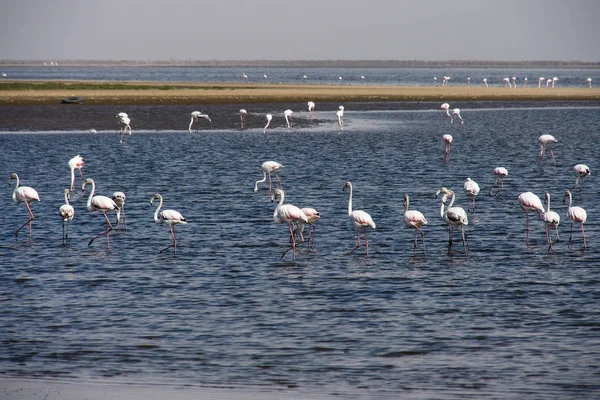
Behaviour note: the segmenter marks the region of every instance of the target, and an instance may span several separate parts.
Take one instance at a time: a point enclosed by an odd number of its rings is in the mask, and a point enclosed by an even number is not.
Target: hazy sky
[[[0,59],[11,60],[30,59],[41,60],[85,59],[106,60],[282,60],[335,59],[436,60],[563,60],[600,61],[600,0],[299,0],[49,0],[3,0],[0,15]]]

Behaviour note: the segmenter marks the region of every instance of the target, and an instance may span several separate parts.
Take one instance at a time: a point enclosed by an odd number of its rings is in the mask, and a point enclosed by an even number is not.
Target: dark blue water
[[[45,80],[49,79],[139,81],[198,82],[244,82],[243,74],[247,74],[249,82],[333,84],[353,84],[419,86],[430,86],[434,84],[434,76],[440,86],[444,76],[451,76],[450,86],[465,86],[470,76],[472,85],[482,86],[482,79],[487,78],[489,86],[504,86],[503,78],[517,77],[517,86],[522,86],[526,76],[528,80],[528,86],[537,86],[539,77],[547,79],[557,77],[556,86],[561,87],[587,87],[587,78],[592,78],[592,82],[600,82],[600,69],[579,69],[549,68],[545,69],[503,68],[324,68],[244,67],[90,67],[44,66],[10,67],[6,66],[1,68],[9,79],[32,79]]]
[[[461,103],[464,126],[450,125],[436,103],[393,103],[385,104],[346,104],[344,133],[335,128],[335,105],[317,104],[316,124],[311,129],[304,105],[254,105],[246,131],[237,130],[237,105],[208,107],[214,122],[193,134],[187,133],[189,106],[86,107],[1,107],[0,121],[12,121],[0,136],[0,177],[17,171],[24,185],[35,187],[43,201],[34,204],[33,241],[29,241],[25,230],[16,240],[13,231],[28,218],[25,205],[11,203],[12,186],[0,185],[0,369],[5,375],[70,379],[115,379],[133,382],[168,382],[201,385],[277,388],[349,398],[597,398],[600,394],[599,194],[597,185],[600,103]],[[88,247],[89,239],[104,228],[103,217],[86,211],[87,191],[71,199],[76,211],[67,247],[62,245],[58,211],[70,179],[67,161],[77,153],[85,157],[85,176],[95,179],[98,193],[126,192],[127,229],[112,233],[109,251],[102,237]],[[259,166],[268,159],[285,164],[281,176],[288,202],[320,210],[314,252],[301,245],[293,262],[291,254],[279,259],[287,246],[287,226],[272,223],[273,208],[264,185],[254,194],[254,182],[262,177]],[[448,231],[439,214],[440,201],[433,195],[442,185],[457,191],[457,204],[467,208],[461,185],[469,176],[483,187],[467,230],[470,246],[468,257],[459,251],[447,254]],[[525,245],[525,217],[516,196],[529,189],[542,198],[545,191],[552,193],[552,208],[561,215],[560,241],[548,253],[542,221],[532,217],[530,244]],[[569,226],[562,193],[575,182],[570,168],[577,163],[587,163],[593,174],[585,179],[583,197],[574,196],[575,204],[588,210],[586,251],[576,225],[573,245],[568,248]],[[369,258],[362,247],[349,257],[357,236],[347,217],[348,193],[341,190],[346,179],[354,183],[354,207],[369,212],[378,226],[369,232]],[[167,227],[155,224],[150,199],[155,192],[164,195],[165,207],[179,210],[190,223],[179,227],[177,256],[159,250],[171,243]],[[402,224],[402,197],[408,192],[412,207],[424,213],[430,223],[424,227],[428,255],[413,256],[413,233]],[[128,111],[135,127],[128,143],[121,146],[113,128],[117,111]],[[537,137],[547,132],[556,136],[556,164],[539,162]],[[487,196],[496,165],[508,168],[504,196]],[[443,161],[442,134],[454,135],[450,164]],[[281,111],[289,106],[295,110],[295,129],[284,129]],[[265,112],[278,112],[272,133],[262,134]],[[100,134],[85,133],[88,127],[96,127]]]

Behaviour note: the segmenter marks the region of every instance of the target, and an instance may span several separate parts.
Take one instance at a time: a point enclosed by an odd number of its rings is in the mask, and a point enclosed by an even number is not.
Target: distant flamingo
[[[516,80],[517,78],[513,76],[512,79],[512,83],[514,88],[515,88],[517,87],[516,82]]]
[[[271,173],[274,173],[276,178],[279,182],[280,188],[282,188],[282,182],[278,176],[277,172],[285,166],[275,161],[265,161],[261,166],[263,173],[263,179],[255,182],[254,192],[258,192],[258,184],[266,181],[267,175],[269,179],[269,194],[272,190],[272,186]]]
[[[519,195],[518,198],[521,208],[525,211],[526,215],[526,243],[528,243],[529,234],[530,230],[528,218],[528,212],[537,212],[541,216],[545,211],[541,201],[538,196],[531,192],[524,192]]]
[[[576,178],[575,183],[571,190],[576,188],[579,184],[580,192],[581,195],[583,188],[583,180],[586,176],[591,175],[591,173],[590,169],[587,165],[583,164],[578,164],[573,167],[573,172]]]
[[[353,212],[352,205],[353,189],[352,185],[350,181],[346,181],[343,190],[349,187],[348,217],[357,230],[357,244],[355,248],[347,254],[349,255],[351,254],[360,247],[360,229],[363,228],[365,236],[366,254],[368,258],[368,246],[369,246],[367,233],[366,228],[369,227],[375,229],[376,225],[369,214],[364,211],[360,210],[354,210]]]
[[[70,223],[74,216],[74,209],[69,203],[70,192],[69,189],[65,189],[64,192],[65,199],[65,203],[59,209],[59,214],[61,218],[62,222],[63,240],[64,244],[68,238],[68,232]],[[65,221],[67,224],[66,234],[65,232]]]
[[[437,87],[437,77],[432,78],[434,79],[434,87]]]
[[[448,85],[451,78],[452,77],[446,76],[445,77],[444,75],[443,80],[442,86],[444,86]]]
[[[422,238],[423,248],[424,254],[426,257],[426,253],[424,237],[424,233],[421,229],[422,226],[427,224],[428,222],[424,216],[420,211],[414,210],[409,210],[409,195],[405,193],[404,198],[404,210],[403,219],[404,225],[408,228],[414,229],[415,233],[413,251],[413,256],[416,255],[417,242],[418,238],[417,234],[420,233]]]
[[[471,78],[469,77],[467,77],[467,86],[470,86],[471,84]]]
[[[284,111],[284,115],[286,122],[288,128],[292,128],[292,117],[293,111],[289,109],[288,109]]]
[[[583,226],[587,219],[587,214],[585,210],[581,207],[572,207],[572,196],[570,190],[565,190],[564,201],[568,198],[568,204],[567,215],[571,223],[570,235],[569,242],[569,248],[572,242],[573,224],[575,223],[579,223],[581,227],[581,230],[584,243],[584,250],[587,246],[586,243],[586,239],[584,230],[584,226]]]
[[[263,78],[266,79],[268,79],[268,76],[265,74],[263,74]]]
[[[177,211],[173,210],[166,210],[160,211],[162,207],[163,203],[163,199],[161,194],[156,193],[151,199],[151,206],[155,200],[159,200],[159,204],[154,214],[154,219],[156,223],[161,224],[165,224],[169,225],[169,227],[173,241],[173,243],[160,251],[161,253],[172,247],[173,247],[174,251],[174,255],[176,255],[176,233],[175,229],[177,224],[188,224],[187,220]]]
[[[550,252],[552,248],[553,243],[550,237],[549,231],[551,227],[555,228],[556,236],[557,239],[556,242],[560,241],[558,230],[558,226],[560,222],[560,216],[555,212],[550,210],[550,193],[546,192],[545,196],[547,211],[542,214],[541,217],[544,222],[546,229],[546,233],[547,243],[549,246],[548,251]]]
[[[361,83],[363,83],[365,79],[365,77],[361,75],[360,80],[361,78]]]
[[[552,79],[548,78],[546,82],[546,88],[549,88],[552,82]]]
[[[540,155],[542,159],[542,162],[544,162],[545,154],[546,150],[546,146],[548,146],[548,150],[550,151],[554,165],[556,165],[556,163],[554,155],[550,146],[550,143],[556,143],[557,139],[553,136],[549,134],[545,134],[540,136],[538,140],[540,144]]]
[[[467,198],[471,200],[469,207],[468,205],[468,211],[469,209],[473,211],[475,210],[475,197],[479,194],[480,190],[480,189],[479,185],[475,181],[468,177],[465,182],[463,188],[464,186],[464,191]]]
[[[209,122],[212,122],[210,118],[207,114],[204,114],[199,111],[193,111],[191,114],[191,120],[188,129],[191,134],[192,130],[192,126],[195,125],[196,127],[195,131],[197,132],[199,129],[200,123],[199,121],[201,117]]]
[[[592,88],[592,78],[587,78],[587,80],[586,80],[588,88]]]
[[[29,213],[29,219],[18,228],[15,232],[15,237],[18,236],[19,231],[26,225],[29,224],[30,240],[32,239],[32,223],[34,219],[30,204],[34,201],[40,201],[40,198],[36,190],[30,187],[26,186],[20,186],[20,181],[18,176],[16,173],[12,173],[9,179],[9,186],[14,178],[16,183],[12,196],[13,201],[17,203],[25,203]]]
[[[526,77],[525,76],[524,81],[523,87],[527,87],[528,82],[528,78]]]
[[[508,172],[506,168],[502,167],[496,167],[493,172],[495,176],[495,181],[494,186],[491,187],[489,193],[491,195],[498,195],[499,193],[503,192],[503,182],[505,177],[508,176]],[[493,190],[494,188],[498,188],[495,194],[493,194]]]
[[[124,204],[126,199],[126,195],[122,192],[118,191],[113,193],[111,197],[112,199],[119,208],[118,214],[122,213],[122,217],[125,224],[125,215]],[[118,216],[117,219],[117,229],[119,229],[120,220],[120,216]]]
[[[448,255],[451,251],[453,231],[455,226],[459,226],[461,230],[461,233],[465,255],[468,255],[468,241],[466,236],[464,227],[468,224],[468,215],[462,207],[455,207],[453,206],[455,199],[455,193],[451,190],[443,187],[436,192],[436,199],[440,193],[443,193],[442,202],[440,209],[440,215],[449,227]],[[451,196],[451,201],[446,210],[445,211],[445,206],[448,196]]]
[[[119,117],[118,128],[119,126],[120,139],[120,143],[124,143],[123,142],[125,135],[129,135],[129,137],[132,133],[132,132],[130,124],[131,121],[129,117],[125,113],[121,113],[116,116]]]
[[[339,82],[341,83],[343,79],[343,77],[341,76],[339,76],[338,79]]]
[[[445,145],[445,154],[444,161],[448,162],[450,160],[450,156],[451,144],[453,140],[453,139],[452,135],[448,134],[444,134],[443,136],[443,140]]]
[[[309,232],[308,245],[309,249],[314,248],[314,238],[316,231],[316,226],[313,224],[320,219],[320,212],[319,212],[313,208],[306,207],[300,209],[306,216],[308,221],[309,227]],[[301,225],[300,234],[302,235],[305,227],[305,223],[301,221]]]
[[[267,129],[270,129],[270,124],[272,119],[272,115],[270,114],[266,114],[267,124],[265,125],[263,133],[266,133]]]
[[[247,81],[248,80],[248,76],[244,73],[242,73],[242,76],[245,81]]]
[[[452,112],[453,117],[455,114],[460,121],[461,125],[465,124],[464,123],[464,121],[460,114],[460,109],[458,108],[454,108]]]
[[[538,88],[541,88],[542,82],[546,81],[545,80],[545,78],[544,77],[540,77],[538,80]]]
[[[70,159],[68,163],[70,169],[71,177],[71,183],[70,190],[73,191],[74,189],[75,179],[75,175],[74,170],[77,169],[79,170],[82,180],[82,186],[83,188],[84,175],[83,177],[82,169],[84,165],[84,163],[83,158],[79,155],[77,155]]]
[[[450,107],[449,103],[444,103],[441,105],[441,109],[445,110],[445,115],[449,118],[451,125],[453,122],[453,118],[449,111]]]
[[[507,87],[508,85],[509,89],[511,86],[512,88],[512,86],[508,77],[504,77],[506,78],[503,78],[503,80]]]
[[[483,81],[482,81],[484,85],[486,88],[490,86],[488,86],[487,78],[483,78]]]
[[[109,234],[113,228],[108,218],[107,213],[113,211],[117,213],[117,221],[119,218],[119,208],[113,200],[105,196],[98,195],[94,197],[95,189],[95,182],[91,178],[87,178],[83,186],[90,184],[92,187],[87,203],[87,208],[89,212],[100,212],[104,215],[106,223],[106,230],[93,237],[89,242],[88,246],[92,244],[94,240],[101,236],[106,236],[107,242],[107,248],[109,248],[110,243]]]
[[[285,198],[285,194],[283,190],[279,189],[275,189],[272,200],[277,197],[281,197],[274,214],[280,221],[288,223],[291,241],[291,247],[284,251],[281,258],[285,256],[290,249],[293,250],[293,258],[295,261],[295,251],[296,245],[294,228],[296,223],[301,223],[308,224],[308,219],[301,209],[291,204],[284,204]]]
[[[560,79],[556,77],[553,77],[552,80],[552,85],[551,83],[552,88],[556,88],[555,87],[556,82]]]
[[[314,116],[315,104],[313,101],[309,101],[307,104],[308,106],[308,110],[310,114],[310,121],[312,127],[312,124]]]
[[[240,128],[242,131],[245,127],[247,111],[245,109],[241,109],[239,110],[240,118]]]
[[[343,131],[343,120],[344,110],[344,106],[340,105],[339,108],[339,109],[336,113],[338,121],[338,125],[340,129],[340,131]]]

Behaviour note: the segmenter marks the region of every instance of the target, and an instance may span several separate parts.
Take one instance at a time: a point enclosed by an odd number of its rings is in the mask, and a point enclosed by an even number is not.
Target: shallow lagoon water
[[[245,131],[238,130],[237,106],[202,106],[214,119],[195,134],[186,132],[192,106],[80,107],[2,107],[0,113],[2,122],[0,176],[18,172],[22,184],[35,187],[43,201],[34,204],[33,240],[29,242],[26,230],[15,240],[13,232],[27,217],[26,207],[11,202],[12,185],[0,190],[0,276],[3,283],[0,319],[0,365],[5,375],[71,379],[113,379],[138,382],[165,382],[212,386],[260,387],[361,398],[400,396],[419,398],[542,398],[593,397],[600,392],[598,241],[597,143],[600,104],[596,103],[460,103],[465,125],[450,125],[437,103],[346,104],[345,131],[337,131],[334,104],[318,104],[315,125],[311,127],[303,104],[252,106]],[[87,191],[71,198],[76,211],[68,244],[63,247],[58,209],[70,180],[67,162],[76,153],[85,157],[85,176],[95,179],[98,193],[126,192],[126,229],[112,233],[110,251],[101,237],[88,247],[89,238],[103,229],[103,217],[86,212]],[[287,227],[271,222],[273,208],[264,183],[257,194],[251,190],[261,176],[260,163],[273,159],[286,165],[280,174],[288,202],[320,210],[314,252],[301,245],[293,262],[291,254],[279,259],[287,244]],[[443,185],[457,191],[457,204],[466,208],[462,185],[469,176],[483,187],[467,229],[470,247],[468,257],[462,253],[460,243],[447,255],[447,234],[434,193]],[[516,196],[527,190],[552,193],[552,208],[561,215],[560,242],[548,253],[542,221],[533,217],[530,244],[525,245],[525,217]],[[568,248],[569,226],[562,194],[574,182],[571,167],[585,162],[593,172],[585,181],[582,199],[577,192],[573,201],[588,211],[586,251],[576,225],[573,247]],[[378,226],[369,232],[369,258],[362,247],[349,257],[345,253],[354,247],[357,236],[347,217],[348,193],[341,190],[346,179],[354,183],[354,207],[369,212]],[[159,191],[165,198],[165,207],[181,211],[190,224],[178,227],[178,255],[159,251],[171,242],[167,227],[154,224],[149,198]],[[430,223],[424,229],[428,257],[412,250],[413,233],[402,225],[402,196],[409,193],[412,207],[424,213]],[[538,136],[550,132],[560,141],[553,148],[557,163],[540,163]],[[114,128],[118,111],[129,112],[134,134],[121,146]],[[496,165],[509,169],[504,196],[487,196]],[[443,161],[443,133],[455,136],[449,164]],[[281,112],[288,107],[295,110],[294,129],[285,129]],[[274,129],[263,135],[264,113],[275,113]],[[86,133],[93,126],[99,134]]]

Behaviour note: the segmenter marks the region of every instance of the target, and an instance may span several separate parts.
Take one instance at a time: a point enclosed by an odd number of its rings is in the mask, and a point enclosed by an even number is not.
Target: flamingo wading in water
[[[506,168],[502,167],[496,167],[493,172],[495,176],[495,181],[494,186],[491,187],[489,193],[491,195],[499,195],[497,194],[503,192],[503,185],[504,179],[507,175],[508,177],[508,172]],[[493,192],[493,188],[497,188],[497,190],[495,194]]]
[[[552,248],[553,244],[552,240],[551,240],[549,231],[551,227],[555,228],[556,236],[557,239],[556,242],[560,241],[558,232],[558,228],[560,221],[560,216],[555,212],[550,210],[550,193],[546,192],[545,195],[546,206],[546,210],[541,216],[546,228],[546,234],[547,244],[549,245],[548,252],[550,252]]]
[[[291,247],[284,251],[281,257],[283,259],[289,250],[293,250],[293,258],[295,261],[295,250],[296,246],[295,235],[295,228],[297,223],[308,224],[309,222],[303,211],[299,208],[291,204],[284,204],[285,199],[285,195],[284,191],[280,189],[276,189],[272,196],[272,202],[277,197],[281,197],[274,213],[274,219],[280,222],[286,222],[288,225],[290,233],[290,237]]]
[[[267,129],[270,129],[270,125],[272,118],[273,118],[271,114],[266,114],[267,124],[265,125],[263,133],[266,133]]]
[[[586,210],[581,207],[575,206],[574,208],[572,205],[572,196],[570,190],[565,190],[565,194],[563,200],[564,201],[568,200],[567,216],[571,222],[570,235],[569,242],[568,244],[570,248],[572,242],[573,226],[574,223],[579,223],[581,228],[582,235],[584,244],[584,249],[587,247],[585,234],[584,229],[584,225],[587,219],[587,215]]]
[[[239,110],[240,118],[240,130],[246,129],[245,128],[247,111],[245,109],[241,109]]]
[[[518,195],[518,200],[522,209],[526,212],[526,244],[528,244],[529,233],[530,229],[529,225],[528,214],[530,212],[537,212],[541,216],[545,211],[541,201],[538,196],[531,192],[525,192]]]
[[[479,185],[475,181],[468,177],[465,182],[463,187],[466,197],[471,200],[470,204],[471,205],[467,208],[473,211],[475,210],[475,197],[479,194],[480,190],[480,189]]]
[[[200,122],[201,117],[209,122],[212,122],[210,118],[207,114],[204,114],[199,111],[193,111],[191,114],[191,120],[188,129],[191,134],[192,130],[192,126],[195,126],[196,133],[199,130]]]
[[[255,182],[254,192],[258,192],[258,184],[266,181],[267,175],[269,179],[269,194],[272,190],[272,186],[271,173],[274,173],[279,183],[280,188],[282,188],[282,182],[278,176],[277,172],[285,166],[275,161],[265,161],[261,166],[263,173],[263,179]]]
[[[176,255],[176,233],[175,229],[176,225],[181,224],[188,224],[187,220],[176,210],[164,210],[160,211],[162,207],[163,203],[163,199],[162,195],[157,193],[151,199],[151,206],[155,200],[159,200],[159,204],[156,209],[154,215],[154,219],[156,223],[161,224],[165,224],[169,225],[170,231],[173,241],[173,243],[160,251],[161,253],[172,247],[173,247],[174,251],[174,255]]]
[[[443,187],[436,192],[436,199],[440,193],[443,193],[442,197],[442,201],[440,209],[440,214],[445,223],[449,226],[449,231],[448,254],[451,253],[453,231],[455,226],[460,226],[465,255],[468,255],[468,243],[464,228],[468,223],[468,215],[462,207],[455,207],[453,206],[455,199],[455,193],[451,190]],[[445,211],[445,206],[448,196],[451,196],[451,201],[446,210]]]
[[[449,111],[450,107],[449,103],[443,103],[441,106],[442,109],[445,110],[445,115],[449,118],[451,125],[453,122],[453,118]]]
[[[288,128],[292,128],[292,117],[293,111],[289,109],[288,109],[284,111],[284,115],[286,122]]]
[[[119,208],[119,214],[122,214],[122,217],[125,224],[125,215],[124,204],[126,199],[126,195],[122,192],[118,191],[113,193],[111,197],[112,199]],[[119,215],[117,218],[117,229],[119,229],[120,221]]]
[[[445,154],[444,161],[448,162],[450,159],[451,144],[453,140],[453,139],[452,135],[448,134],[443,134],[443,139],[445,147]]]
[[[74,208],[69,203],[70,192],[69,189],[65,189],[64,192],[65,199],[65,203],[59,209],[59,214],[61,218],[62,222],[63,240],[64,244],[68,238],[68,232],[70,223],[73,219],[74,215]],[[66,234],[65,232],[65,221],[67,224]]]
[[[314,118],[315,103],[312,101],[308,101],[307,106],[308,104],[308,110],[310,114],[310,121],[312,127],[313,118]]]
[[[32,237],[32,223],[35,217],[32,212],[30,204],[34,201],[40,201],[40,198],[36,190],[30,187],[26,186],[20,186],[20,179],[16,173],[12,173],[9,179],[9,187],[13,179],[16,179],[16,184],[12,196],[14,202],[19,203],[25,203],[29,213],[29,219],[18,228],[15,232],[15,237],[18,236],[19,232],[25,225],[29,224],[30,241]]]
[[[573,172],[575,176],[575,183],[571,190],[576,188],[579,184],[580,195],[581,195],[583,188],[583,180],[586,176],[591,175],[591,172],[588,166],[584,164],[578,164],[573,167]]]
[[[556,163],[554,155],[552,150],[550,146],[551,143],[556,143],[557,139],[552,135],[549,134],[545,134],[540,136],[538,140],[540,144],[540,155],[542,159],[542,162],[544,162],[546,150],[546,146],[547,146],[552,158],[554,165],[556,165]]]
[[[353,187],[350,181],[346,181],[343,190],[349,187],[348,216],[357,231],[357,244],[355,248],[348,253],[348,255],[352,254],[354,251],[360,247],[360,229],[363,229],[365,236],[366,254],[368,258],[368,239],[366,227],[370,227],[375,229],[376,225],[370,215],[364,211],[360,210],[353,210],[352,207]]]
[[[95,190],[95,182],[91,178],[87,178],[83,186],[90,184],[92,188],[87,201],[87,208],[89,212],[100,212],[104,215],[106,223],[106,230],[96,235],[89,241],[88,246],[92,244],[94,240],[101,236],[106,236],[107,242],[107,249],[110,245],[109,235],[113,228],[108,218],[107,213],[110,212],[117,212],[117,220],[119,220],[119,208],[111,198],[105,196],[99,195],[94,196]]]
[[[344,106],[340,105],[338,111],[336,112],[338,123],[338,124],[340,131],[343,131],[343,120],[344,110]]]
[[[319,212],[313,208],[306,207],[300,209],[306,216],[308,221],[309,229],[308,247],[310,249],[314,248],[314,238],[316,231],[316,226],[313,224],[320,219],[320,212]],[[301,221],[300,234],[302,236],[306,223],[302,222]]]
[[[75,174],[74,169],[78,169],[81,176],[82,182],[82,187],[84,186],[83,182],[85,181],[82,171],[83,165],[84,167],[84,162],[83,158],[79,155],[75,156],[69,160],[68,164],[70,169],[71,177],[71,183],[70,190],[72,191],[74,190],[75,180]]]
[[[460,124],[463,125],[464,123],[464,121],[462,117],[461,118],[460,109],[458,108],[454,108],[452,112],[453,117],[454,115],[460,120]]]
[[[405,193],[404,198],[404,208],[403,221],[405,226],[415,230],[414,242],[413,251],[413,255],[416,255],[416,251],[418,238],[418,233],[420,233],[422,238],[423,248],[424,254],[426,257],[426,253],[424,237],[424,233],[421,228],[422,226],[427,224],[428,222],[424,216],[420,211],[414,210],[409,210],[409,195]]]

